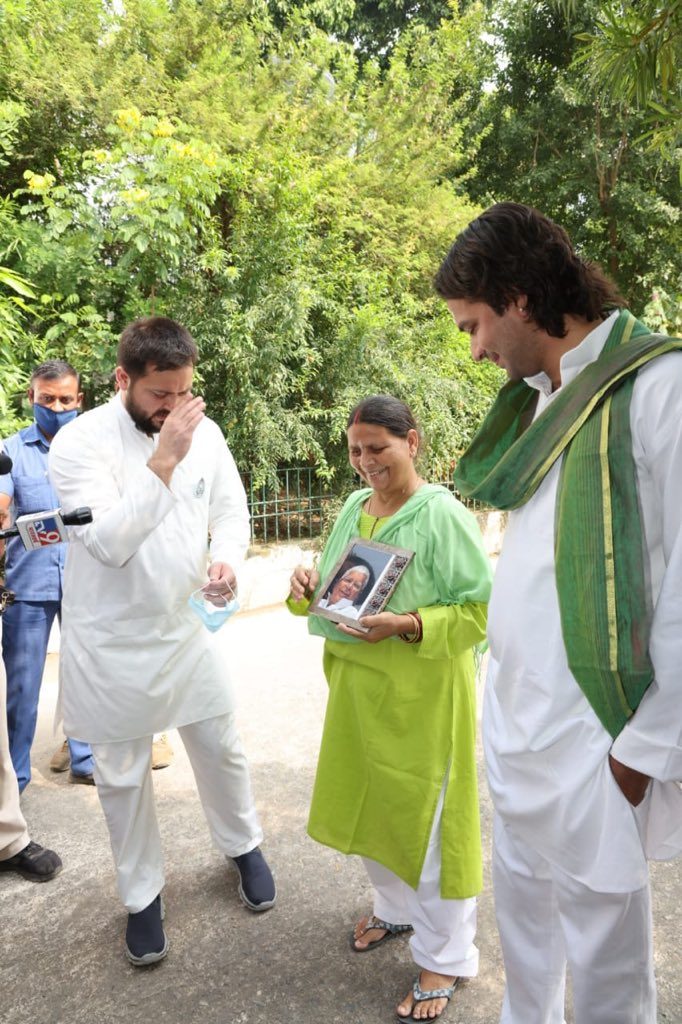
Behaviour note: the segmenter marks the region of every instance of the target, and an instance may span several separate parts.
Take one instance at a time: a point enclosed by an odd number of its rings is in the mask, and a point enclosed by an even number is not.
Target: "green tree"
[[[12,399],[19,394],[26,383],[22,364],[33,352],[32,339],[26,330],[28,321],[32,313],[32,302],[36,297],[28,282],[8,268],[0,266],[0,437],[9,435],[23,422],[17,412]]]
[[[478,143],[467,123],[488,70],[477,49],[484,18],[478,6],[431,29],[417,20],[401,35],[386,66],[359,62],[353,47],[295,19],[278,33],[264,7],[245,4],[226,13],[218,2],[174,4],[172,19],[156,0],[138,0],[107,17],[103,62],[88,90],[78,68],[72,68],[73,90],[63,97],[68,123],[42,163],[26,159],[26,124],[55,111],[48,84],[55,68],[46,55],[31,87],[37,108],[19,117],[15,147],[7,153],[13,183],[4,228],[12,268],[35,283],[39,314],[28,322],[29,333],[86,371],[92,401],[107,394],[117,334],[128,319],[154,310],[185,321],[202,348],[201,381],[212,415],[224,426],[240,463],[265,479],[282,462],[309,461],[330,477],[344,472],[343,430],[347,408],[369,391],[393,390],[416,406],[431,437],[432,471],[446,471],[454,448],[463,445],[480,417],[488,378],[461,371],[461,341],[431,286],[432,272],[455,234],[477,211],[463,194],[464,153]],[[89,75],[93,42],[88,18],[76,48]],[[4,85],[14,103],[24,95],[18,77],[8,70]],[[70,12],[70,0],[39,0],[42,17],[60,3]],[[32,9],[27,21],[36,33],[40,19]],[[140,68],[153,66],[154,89]]]
[[[592,30],[577,36],[582,45],[574,61],[575,68],[586,68],[595,89],[605,94],[611,102],[624,108],[637,108],[645,113],[647,126],[644,137],[669,160],[677,158],[682,128],[682,80],[679,73],[682,60],[682,3],[661,4],[655,0],[646,0],[635,5],[603,0],[599,7]],[[576,7],[574,0],[562,0],[560,6],[570,19]]]
[[[391,56],[406,32],[419,26],[431,30],[438,29],[442,21],[474,7],[490,6],[489,1],[485,5],[478,0],[293,0],[269,0],[268,9],[276,26],[282,31],[295,22],[301,32],[317,28],[351,44],[361,61],[375,60],[385,67],[389,65]]]
[[[586,67],[576,68],[575,58],[581,44],[576,37],[594,30],[602,5],[592,2],[579,5],[569,21],[556,3],[502,2],[497,6],[489,43],[496,56],[496,69],[479,113],[481,131],[487,131],[475,161],[469,192],[481,203],[508,198],[533,204],[564,225],[585,255],[600,262],[617,281],[635,311],[642,312],[651,301],[655,290],[668,311],[668,327],[675,328],[675,309],[680,288],[678,255],[680,247],[679,185],[675,166],[636,142],[646,128],[643,113],[622,108],[594,88]]]

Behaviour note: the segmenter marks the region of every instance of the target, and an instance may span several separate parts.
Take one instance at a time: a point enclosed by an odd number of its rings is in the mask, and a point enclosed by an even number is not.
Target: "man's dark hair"
[[[50,380],[54,380],[69,376],[75,377],[78,385],[80,384],[80,375],[71,364],[63,360],[54,359],[45,361],[34,369],[31,374],[30,381],[31,387],[37,379]]]
[[[141,318],[125,327],[119,342],[117,356],[117,362],[133,380],[144,375],[151,369],[161,371],[182,368],[189,365],[196,365],[198,358],[197,346],[188,330],[172,319],[160,316]]]
[[[411,428],[420,433],[418,424],[408,405],[395,397],[388,395],[374,395],[363,400],[352,409],[348,417],[347,428],[358,423],[364,423],[376,425],[383,427],[390,433],[397,437],[405,438]]]
[[[505,202],[494,205],[473,221],[458,235],[435,277],[435,290],[444,298],[486,303],[499,315],[522,294],[527,296],[526,309],[530,318],[552,337],[566,336],[565,315],[581,316],[590,322],[602,318],[608,311],[626,305],[616,287],[596,264],[581,259],[575,252],[567,232],[534,208],[519,203]]]

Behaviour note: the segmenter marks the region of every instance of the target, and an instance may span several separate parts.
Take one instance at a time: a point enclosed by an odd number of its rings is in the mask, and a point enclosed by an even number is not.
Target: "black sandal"
[[[398,935],[412,931],[412,924],[394,924],[381,920],[374,916],[370,916],[367,921],[365,926],[360,934],[356,936],[354,930],[351,934],[351,947],[354,952],[361,953],[367,952],[377,947],[385,941]],[[359,948],[354,944],[366,934],[369,930],[380,929],[385,931],[385,934],[380,938],[370,943],[365,948]]]

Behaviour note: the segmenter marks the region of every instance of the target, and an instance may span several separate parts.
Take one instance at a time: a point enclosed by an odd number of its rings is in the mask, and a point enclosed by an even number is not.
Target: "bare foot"
[[[371,914],[360,919],[355,926],[353,931],[355,948],[359,950],[364,950],[387,934],[387,930],[380,928],[367,928],[368,923],[373,919]]]
[[[416,1002],[412,990],[397,1008],[397,1014],[401,1017],[410,1017],[415,1020],[429,1020],[439,1017],[447,1005],[448,1000],[444,997]],[[425,970],[421,970],[419,978],[420,987],[424,992],[452,986],[454,978]]]

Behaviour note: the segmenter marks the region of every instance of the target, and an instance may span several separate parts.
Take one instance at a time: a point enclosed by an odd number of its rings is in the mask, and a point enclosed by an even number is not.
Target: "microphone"
[[[7,454],[0,450],[0,475],[4,475],[10,473],[12,469],[13,463],[11,458]]]
[[[84,525],[92,522],[92,510],[88,507],[80,507],[69,513],[63,513],[60,508],[18,516],[13,527],[0,532],[0,540],[12,537],[19,536],[26,550],[35,550],[52,545],[68,541],[68,535],[65,527]]]

